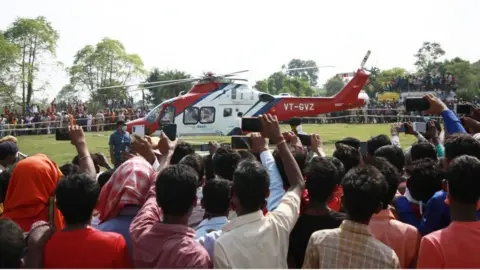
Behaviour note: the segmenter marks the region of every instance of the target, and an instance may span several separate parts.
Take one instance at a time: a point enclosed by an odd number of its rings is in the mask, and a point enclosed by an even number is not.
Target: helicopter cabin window
[[[215,120],[215,108],[213,107],[202,107],[200,110],[200,123],[205,124],[213,123]]]
[[[199,119],[199,108],[195,107],[188,107],[190,108],[186,108],[184,112],[183,123],[187,125],[190,125],[197,124]]]
[[[232,108],[225,108],[223,112],[223,117],[228,117],[232,115]]]
[[[174,123],[175,113],[175,109],[173,106],[169,106],[164,109],[166,110],[164,110],[160,120],[160,124],[172,124]]]
[[[237,96],[237,89],[235,88],[232,89],[231,98],[233,100],[235,100]]]

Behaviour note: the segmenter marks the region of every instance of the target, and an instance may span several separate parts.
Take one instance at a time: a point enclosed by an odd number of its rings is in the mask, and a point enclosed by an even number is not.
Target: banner
[[[379,101],[396,101],[400,99],[400,94],[395,92],[383,92],[385,93],[378,94],[378,96],[377,97]]]

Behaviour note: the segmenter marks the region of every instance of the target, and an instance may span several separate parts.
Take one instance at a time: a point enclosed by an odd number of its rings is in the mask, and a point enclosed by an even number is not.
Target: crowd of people
[[[457,87],[456,78],[454,74],[449,73],[442,76],[437,74],[438,75],[432,75],[428,74],[423,77],[418,77],[413,75],[403,76],[397,76],[396,78],[392,78],[390,82],[386,83],[382,89],[382,91],[394,91],[398,92],[415,91],[430,91],[434,90],[439,91],[455,91]]]
[[[398,136],[402,125],[393,124],[389,136],[382,134],[370,138],[365,145],[354,137],[347,137],[337,142],[332,156],[326,156],[320,134],[310,134],[310,146],[304,146],[294,130],[282,133],[275,115],[260,115],[262,132],[250,134],[251,151],[239,150],[212,142],[208,155],[200,156],[189,143],[170,139],[164,135],[159,138],[135,136],[130,145],[131,151],[123,153],[121,164],[110,165],[104,154],[90,153],[83,129],[77,125],[69,126],[70,139],[77,152],[71,163],[58,165],[42,154],[18,158],[19,147],[12,136],[0,141],[0,201],[3,205],[0,221],[0,267],[7,268],[480,268],[480,258],[476,254],[480,231],[479,215],[480,177],[480,111],[474,110],[471,116],[460,119],[440,100],[431,95],[426,95],[430,105],[428,113],[442,118],[444,124],[431,120],[425,133],[419,134],[406,122],[407,134],[417,137],[417,142],[403,150]],[[118,132],[125,132],[122,125],[118,125]],[[275,150],[270,152],[269,145],[275,145]]]

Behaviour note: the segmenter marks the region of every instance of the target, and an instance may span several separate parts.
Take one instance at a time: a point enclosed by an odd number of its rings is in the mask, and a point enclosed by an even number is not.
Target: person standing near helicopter
[[[305,134],[302,129],[301,123],[301,119],[299,118],[292,118],[289,120],[289,124],[291,128],[291,129],[296,135],[301,134]]]

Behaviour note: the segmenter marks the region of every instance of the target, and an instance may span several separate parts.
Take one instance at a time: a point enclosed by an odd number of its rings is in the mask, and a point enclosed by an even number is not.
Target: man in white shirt
[[[89,131],[90,132],[92,128],[92,124],[93,118],[92,114],[89,112],[87,115],[87,131]]]
[[[231,202],[238,216],[232,220],[222,228],[222,234],[215,243],[214,250],[214,268],[288,268],[287,259],[289,236],[298,218],[300,207],[300,197],[304,189],[304,182],[301,172],[280,131],[280,127],[277,118],[270,115],[261,115],[260,119],[262,124],[263,134],[276,144],[284,165],[284,169],[291,186],[275,209],[264,216],[262,211],[269,194],[269,177],[265,168],[255,160],[244,160],[238,165],[233,177],[232,196]]]

